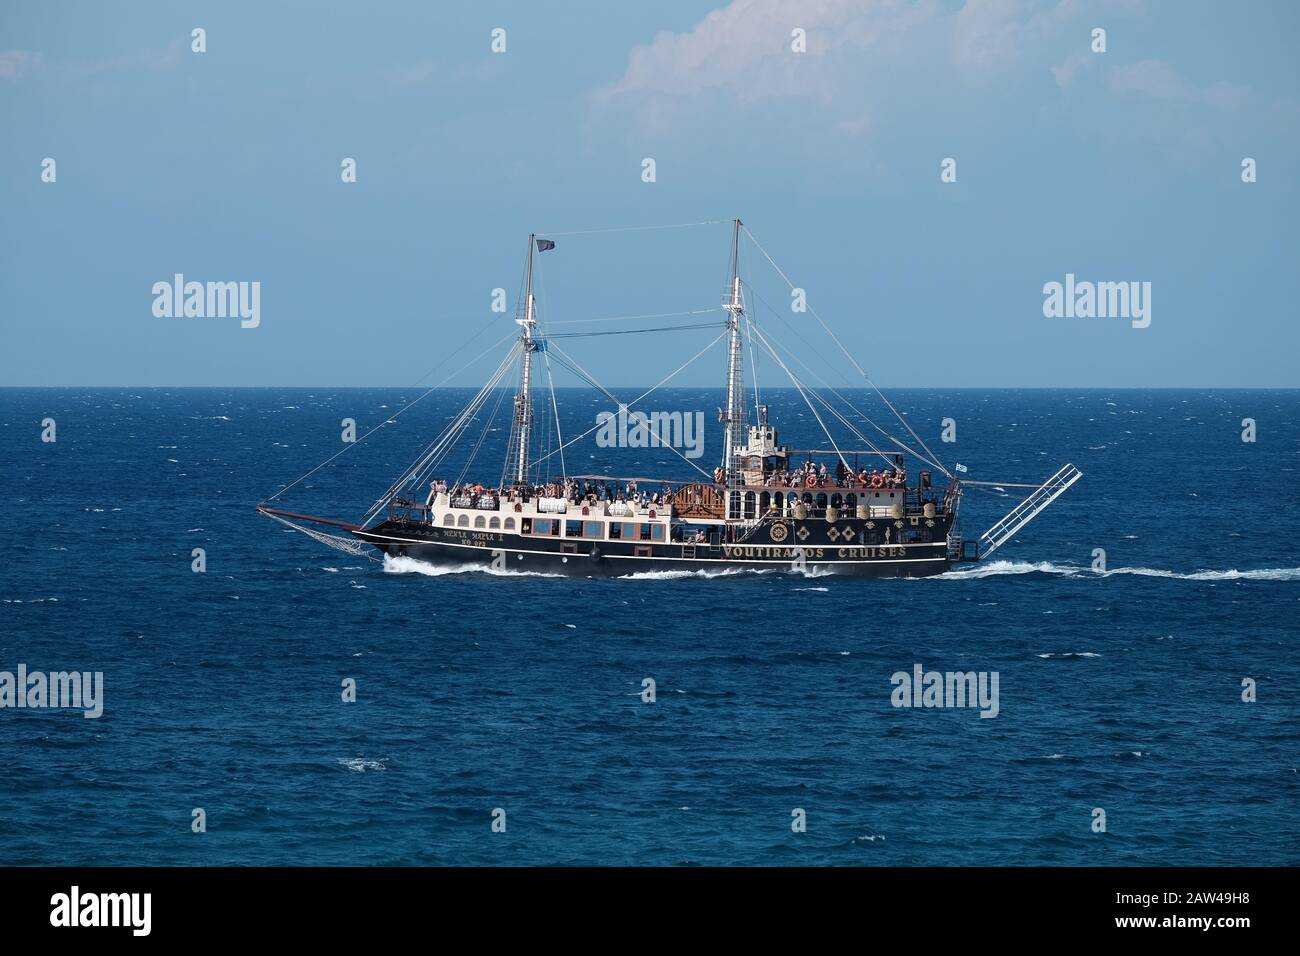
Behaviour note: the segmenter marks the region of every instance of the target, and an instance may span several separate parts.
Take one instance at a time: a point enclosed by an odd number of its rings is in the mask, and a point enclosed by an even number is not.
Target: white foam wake
[[[769,569],[753,570],[742,568],[724,568],[720,569],[705,569],[691,570],[681,569],[635,572],[619,576],[619,580],[679,580],[697,578],[715,578],[754,574],[763,574],[772,573],[778,569]]]
[[[435,577],[456,574],[480,573],[498,576],[523,577],[564,577],[561,574],[509,569],[496,569],[489,565],[478,563],[470,563],[437,565],[404,555],[394,556],[385,554],[383,559],[384,573],[401,574],[417,574]]]
[[[996,576],[1035,573],[1052,574],[1065,577],[1108,577],[1118,575],[1130,575],[1194,581],[1228,581],[1239,580],[1300,581],[1300,568],[1283,568],[1208,570],[1185,572],[1143,567],[1123,567],[1097,572],[1085,567],[1052,563],[997,560],[971,568],[953,571],[938,575],[936,579],[963,580]]]

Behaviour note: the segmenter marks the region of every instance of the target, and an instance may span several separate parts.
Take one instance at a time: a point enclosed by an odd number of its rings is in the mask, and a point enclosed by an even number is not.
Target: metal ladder
[[[1031,493],[1006,515],[980,536],[978,552],[980,558],[986,557],[1012,537],[1031,520],[1046,508],[1083,475],[1073,464],[1066,464],[1059,471]]]

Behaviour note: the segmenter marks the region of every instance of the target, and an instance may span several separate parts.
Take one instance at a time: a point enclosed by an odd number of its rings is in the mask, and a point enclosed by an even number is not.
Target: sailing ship
[[[721,457],[711,474],[681,455],[699,474],[690,478],[548,474],[556,453],[534,453],[540,403],[534,394],[539,362],[567,353],[541,328],[533,284],[534,256],[555,248],[555,240],[529,235],[518,332],[496,372],[454,420],[357,523],[285,510],[272,504],[289,486],[258,505],[258,511],[323,543],[356,554],[403,556],[438,565],[618,578],[646,572],[791,571],[889,578],[924,577],[989,557],[1082,476],[1068,463],[1040,485],[1015,485],[1030,492],[984,534],[968,540],[960,531],[959,511],[966,486],[996,483],[966,481],[943,465],[824,324],[825,330],[913,440],[908,443],[872,422],[834,389],[818,389],[795,375],[761,327],[748,316],[740,267],[742,232],[758,245],[740,219],[731,221],[730,278],[721,306],[726,354]],[[791,380],[823,431],[829,448],[793,449],[782,444],[768,406],[755,401],[753,422],[746,401],[744,343],[765,348]],[[460,478],[451,480],[436,473],[456,441],[484,410],[510,371],[518,371],[508,444],[499,481],[483,485]],[[844,449],[837,444],[827,419],[838,421],[867,448]],[[889,439],[883,444],[865,434],[865,422]],[[575,361],[562,362],[603,390]],[[794,286],[761,246],[757,246],[784,280]],[[559,419],[552,382],[550,408]]]

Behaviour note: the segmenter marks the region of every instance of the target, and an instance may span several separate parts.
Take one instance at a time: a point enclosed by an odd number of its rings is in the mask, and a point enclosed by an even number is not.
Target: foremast
[[[724,426],[724,452],[721,468],[727,489],[736,488],[741,482],[741,474],[736,462],[736,444],[745,424],[743,353],[740,329],[740,319],[744,312],[738,267],[739,237],[742,221],[735,218],[733,228],[732,269],[728,297],[722,306],[727,313],[728,351],[726,390],[726,408],[720,412],[720,419]],[[728,493],[728,514],[733,515],[737,509],[732,507],[733,494]]]

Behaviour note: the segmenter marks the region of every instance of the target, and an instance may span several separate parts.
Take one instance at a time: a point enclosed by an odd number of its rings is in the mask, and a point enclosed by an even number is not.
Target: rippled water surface
[[[0,587],[0,669],[103,671],[105,714],[0,709],[0,864],[252,863],[1300,864],[1300,501],[1300,391],[904,391],[892,395],[933,448],[976,479],[1041,480],[1070,460],[1086,477],[989,562],[923,581],[874,581],[796,574],[649,574],[613,582],[379,562],[332,550],[255,514],[254,504],[340,449],[340,420],[351,416],[363,433],[418,395],[398,390],[0,389],[0,474],[8,533]],[[470,395],[440,391],[280,499],[284,507],[356,520]],[[891,674],[924,669],[998,672],[1000,713],[891,706]],[[662,449],[603,449],[588,439],[565,451],[569,472],[686,476],[682,460]],[[796,393],[767,395],[787,444],[810,448],[821,433]],[[978,534],[1015,503],[998,489],[970,489],[962,506],[966,533]],[[660,409],[707,410],[706,466],[716,457],[716,393],[686,389],[663,394]],[[584,430],[609,403],[595,392],[561,391],[558,404],[569,435]],[[496,481],[504,432],[488,432],[475,475]],[[937,441],[942,417],[958,420],[957,444]],[[43,418],[57,420],[57,443],[40,442]],[[207,573],[191,573],[192,549],[206,549]],[[1245,417],[1258,421],[1258,442],[1240,441]],[[207,833],[191,833],[192,809],[206,810]],[[339,700],[344,678],[357,681],[357,703]],[[1257,703],[1242,702],[1243,678],[1257,681]],[[506,810],[506,833],[491,832],[493,808]],[[806,810],[807,833],[791,832],[794,809]],[[1091,832],[1095,807],[1106,811],[1107,833]],[[641,701],[644,678],[656,681],[657,701]],[[1094,571],[1094,550],[1105,549],[1106,572]]]

